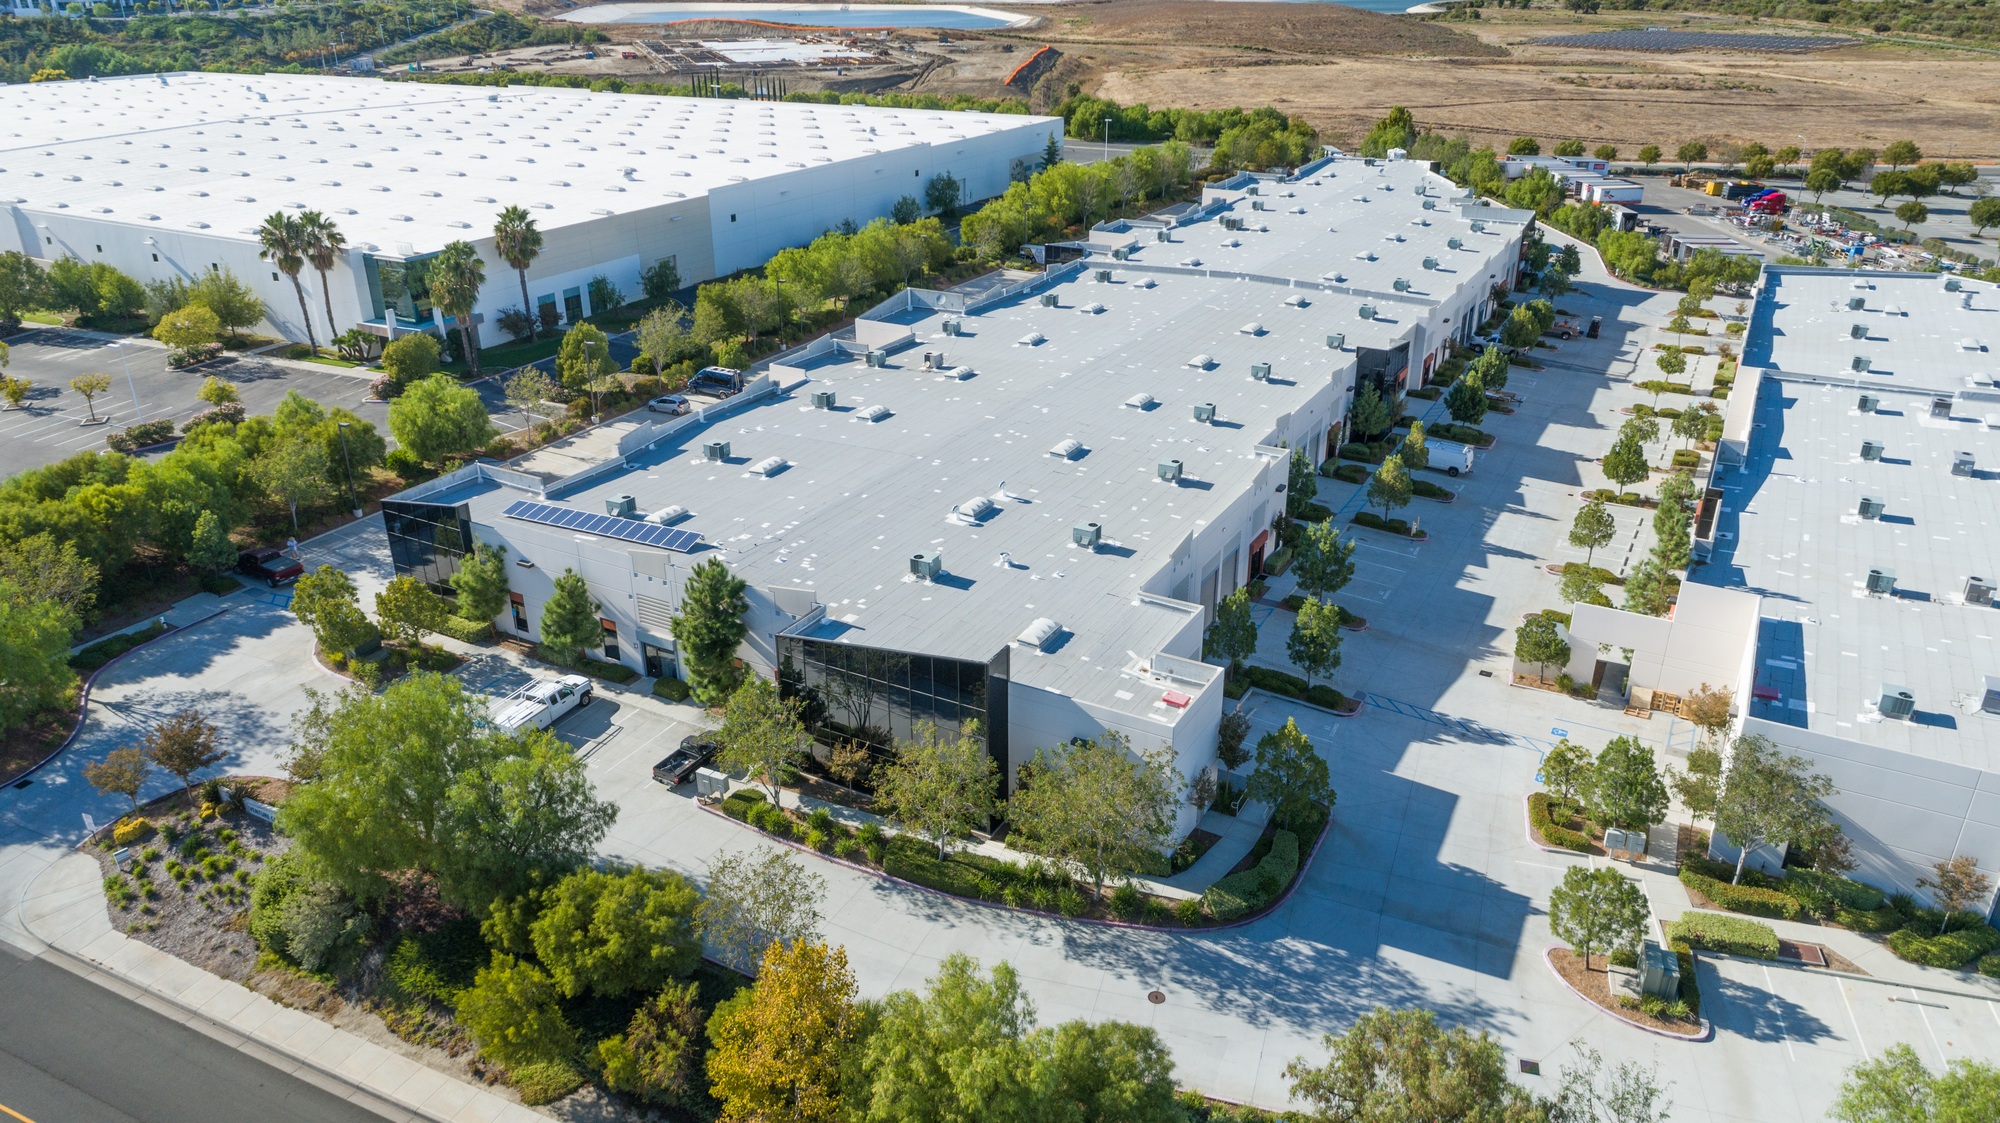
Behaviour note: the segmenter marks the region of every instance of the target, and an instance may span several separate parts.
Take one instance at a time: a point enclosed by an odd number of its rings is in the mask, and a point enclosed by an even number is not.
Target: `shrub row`
[[[1877,934],[1892,932],[1904,926],[1908,919],[1895,908],[1885,905],[1877,909],[1864,911],[1837,906],[1831,916],[1832,923],[1859,932]]]
[[[489,622],[468,620],[455,615],[448,615],[438,630],[442,634],[460,642],[477,644],[487,642],[493,634]]]
[[[1411,483],[1412,491],[1417,496],[1434,500],[1449,501],[1456,495],[1452,491],[1423,479],[1413,479]]]
[[[685,681],[675,678],[663,676],[655,680],[652,691],[655,695],[677,703],[686,702],[691,695],[691,690]]]
[[[139,449],[163,443],[174,438],[175,423],[170,418],[146,422],[129,427],[123,431],[106,435],[106,442],[114,451],[129,454]]]
[[[1693,863],[1684,861],[1679,876],[1683,885],[1703,896],[1725,910],[1763,917],[1797,920],[1802,910],[1798,900],[1776,890],[1740,884],[1734,885],[1698,871]]]
[[[1367,469],[1358,464],[1352,463],[1346,463],[1335,467],[1330,474],[1335,479],[1352,484],[1363,484],[1368,481],[1370,474]]]
[[[114,659],[138,646],[155,638],[170,630],[168,626],[156,620],[144,628],[108,637],[86,647],[69,657],[68,663],[73,670],[86,673],[100,669]]]
[[[1345,712],[1352,707],[1352,702],[1345,695],[1325,684],[1315,684],[1309,687],[1304,679],[1277,669],[1251,665],[1245,665],[1231,676],[1244,687],[1252,687],[1328,709]]]
[[[1950,969],[1958,969],[2000,948],[2000,931],[1968,913],[1968,921],[1942,935],[1930,935],[1935,929],[1935,925],[1923,929],[1913,924],[1891,934],[1887,941],[1891,950],[1902,959],[1922,965]]]
[[[1484,446],[1493,440],[1491,435],[1478,428],[1453,422],[1440,422],[1433,425],[1427,425],[1426,434],[1428,439],[1436,439],[1474,446]]]
[[[1979,973],[1987,977],[2000,978],[2000,954],[1990,954],[1981,958],[1977,966]]]
[[[1332,511],[1324,505],[1316,502],[1308,502],[1302,508],[1295,521],[1316,523],[1323,522],[1332,517]]]
[[[622,685],[631,683],[640,677],[638,672],[621,663],[612,663],[585,657],[579,660],[573,669],[584,675]]]
[[[748,822],[751,807],[766,803],[764,793],[750,789],[738,789],[726,796],[720,803],[720,809],[732,819]]]
[[[1209,887],[1204,894],[1204,900],[1210,913],[1218,920],[1232,920],[1268,905],[1282,893],[1298,872],[1300,858],[1299,837],[1289,831],[1279,830],[1274,833],[1270,850],[1257,865],[1248,870],[1226,876]]]
[[[154,827],[150,820],[142,816],[132,815],[119,820],[113,828],[112,839],[115,845],[123,846],[144,839],[153,833]]]
[[[1840,911],[1867,915],[1884,907],[1884,895],[1878,889],[1839,875],[1824,873],[1809,869],[1787,869],[1786,876],[1773,887],[1798,901],[1803,909],[1815,917],[1823,919],[1835,918]]]
[[[1365,510],[1355,514],[1351,520],[1354,524],[1405,536],[1410,536],[1410,526],[1406,520],[1394,518],[1386,519],[1370,511]]]
[[[1768,925],[1737,917],[1700,913],[1688,913],[1668,926],[1669,939],[1683,941],[1690,947],[1755,958],[1772,959],[1777,957],[1779,941],[1776,932]]]
[[[1591,839],[1586,835],[1555,823],[1550,812],[1551,799],[1546,792],[1535,792],[1529,798],[1529,813],[1531,825],[1544,842],[1550,845],[1585,853],[1591,852]]]

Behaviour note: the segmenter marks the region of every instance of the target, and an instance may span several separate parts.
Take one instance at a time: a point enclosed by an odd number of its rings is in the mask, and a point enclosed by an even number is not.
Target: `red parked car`
[[[282,550],[267,547],[241,552],[236,569],[242,575],[256,579],[261,579],[274,588],[295,580],[305,572],[301,563],[284,555]]]

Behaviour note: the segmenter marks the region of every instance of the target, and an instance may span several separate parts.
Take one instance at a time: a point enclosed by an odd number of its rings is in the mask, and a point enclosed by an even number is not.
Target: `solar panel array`
[[[673,529],[640,520],[594,513],[557,505],[519,500],[507,507],[503,513],[507,517],[684,553],[690,552],[703,543],[702,536],[695,532]]]
[[[1732,50],[1766,52],[1801,52],[1851,45],[1856,41],[1843,37],[1691,32],[1655,29],[1604,32],[1540,39],[1535,44],[1600,49],[1666,52],[1697,50]]]

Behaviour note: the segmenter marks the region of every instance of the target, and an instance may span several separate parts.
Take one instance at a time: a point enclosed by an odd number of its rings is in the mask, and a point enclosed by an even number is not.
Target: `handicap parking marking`
[[[1341,600],[1364,600],[1376,603],[1383,603],[1387,601],[1392,591],[1392,587],[1381,583],[1355,578],[1341,590]]]

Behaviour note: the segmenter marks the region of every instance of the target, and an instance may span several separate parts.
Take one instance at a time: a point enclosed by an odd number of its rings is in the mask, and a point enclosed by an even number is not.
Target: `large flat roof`
[[[1948,275],[1792,267],[1766,267],[1744,344],[1743,365],[1807,375],[1859,378],[1887,386],[1909,386],[1949,393],[1965,387],[1967,378],[1980,378],[1990,386],[2000,371],[2000,286]],[[1866,359],[1866,370],[1857,370],[1856,358]]]
[[[1726,495],[1712,562],[1693,571],[1697,582],[1748,589],[1764,597],[1755,679],[1764,697],[1751,701],[1750,714],[1837,737],[1974,767],[2000,770],[2000,718],[1978,712],[1986,675],[2000,674],[2000,609],[1965,604],[1966,578],[2000,576],[2000,432],[1958,407],[1949,418],[1933,417],[1931,391],[1830,379],[1767,376],[1761,382],[1745,467],[1719,479]],[[1915,720],[1882,720],[1873,709],[1885,685],[1906,688],[1915,694]],[[1896,595],[1869,595],[1864,585],[1870,568],[1894,570]],[[1863,520],[1857,510],[1864,495],[1883,500],[1883,517]],[[1954,453],[1971,452],[1976,467],[1971,475],[1953,474]],[[1865,414],[1856,407],[1863,392],[1879,397],[1880,409]],[[1864,440],[1882,444],[1881,459],[1865,461],[1860,454]]]
[[[781,175],[906,147],[936,145],[1049,120],[1017,115],[617,94],[542,87],[494,88],[318,76],[188,73],[0,86],[0,199],[31,211],[45,210],[246,240],[273,210],[313,208],[335,217],[354,246],[394,257],[434,251],[450,240],[486,236],[499,207],[528,205],[545,231],[694,197],[736,181]]]

